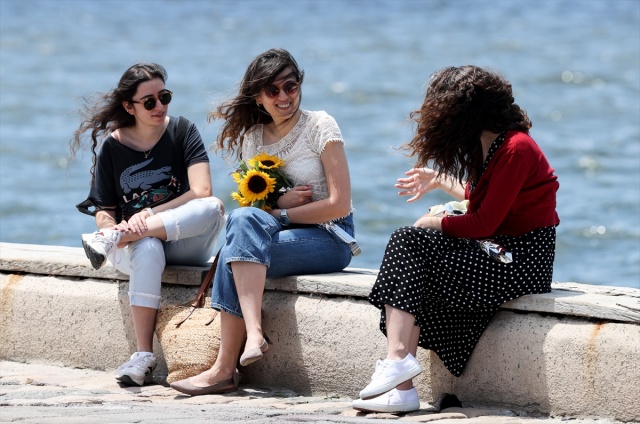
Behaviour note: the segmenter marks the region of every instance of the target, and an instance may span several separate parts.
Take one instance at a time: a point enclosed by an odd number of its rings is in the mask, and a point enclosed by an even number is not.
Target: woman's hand
[[[425,167],[423,168],[413,168],[405,173],[406,178],[399,178],[394,186],[401,190],[398,194],[402,196],[414,196],[407,200],[408,203],[416,201],[428,192],[440,187],[436,171],[430,168]]]
[[[310,203],[312,200],[312,193],[311,186],[307,185],[302,185],[300,186],[296,186],[291,189],[284,194],[278,199],[277,204],[278,208],[283,209],[287,209],[296,207]]]
[[[436,217],[432,216],[427,213],[421,217],[415,222],[413,226],[436,230],[442,232],[442,216]]]
[[[150,215],[148,211],[145,209],[133,215],[127,222],[129,231],[135,233],[140,236],[142,236],[146,232],[148,228],[146,220]]]

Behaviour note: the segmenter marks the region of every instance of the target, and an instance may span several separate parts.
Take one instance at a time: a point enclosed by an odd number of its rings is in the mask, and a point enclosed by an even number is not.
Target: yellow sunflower
[[[232,177],[235,183],[240,183],[243,177],[241,173],[239,172],[234,172],[233,174],[232,172]]]
[[[242,196],[242,195],[237,192],[232,192],[231,195],[232,199],[236,200],[239,204],[241,207],[250,206],[251,206],[251,202],[249,202],[245,199]]]
[[[266,199],[269,193],[275,191],[276,179],[271,177],[267,173],[254,169],[250,169],[238,184],[239,193],[241,194],[245,201],[251,204],[258,201]]]
[[[249,166],[253,168],[257,165],[260,169],[275,169],[280,167],[283,165],[283,161],[279,158],[275,156],[272,156],[266,153],[262,152],[262,153],[249,160]]]

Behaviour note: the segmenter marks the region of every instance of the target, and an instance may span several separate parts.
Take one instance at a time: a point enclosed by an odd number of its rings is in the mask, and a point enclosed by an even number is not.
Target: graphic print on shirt
[[[144,194],[144,192],[154,187],[158,187],[158,183],[167,180],[171,180],[171,166],[165,166],[159,169],[141,170],[152,162],[152,158],[132,166],[124,170],[120,177],[120,184],[124,193],[123,200],[125,203]],[[130,192],[133,195],[129,196]]]
[[[156,169],[150,169],[142,170],[154,160],[152,158],[138,164],[129,167],[124,170],[120,176],[120,183],[123,193],[121,206],[123,215],[125,219],[129,219],[134,214],[154,204],[160,204],[172,199],[178,192],[180,188],[176,177],[172,175],[172,169],[169,165]]]
[[[170,183],[167,185],[144,192],[140,197],[135,197],[129,202],[125,204],[123,208],[128,217],[132,215],[132,214],[140,211],[152,205],[155,205],[163,203],[173,198],[178,191],[179,187],[176,177],[172,177]]]

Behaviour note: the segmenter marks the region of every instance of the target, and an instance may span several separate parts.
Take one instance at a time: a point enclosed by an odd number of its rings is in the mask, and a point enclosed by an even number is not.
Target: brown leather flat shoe
[[[170,387],[182,393],[193,396],[213,394],[223,394],[237,391],[239,382],[241,378],[241,374],[236,370],[232,378],[207,386],[202,387],[193,385],[190,381],[191,377],[171,383]]]
[[[269,345],[266,339],[264,339],[260,347],[255,347],[244,351],[241,357],[239,362],[241,366],[246,366],[259,360],[263,358],[264,354],[268,351]]]

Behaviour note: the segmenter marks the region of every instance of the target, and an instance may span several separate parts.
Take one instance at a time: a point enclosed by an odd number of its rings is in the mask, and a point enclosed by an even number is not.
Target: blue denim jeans
[[[226,242],[221,250],[212,290],[212,307],[240,318],[243,317],[231,268],[231,262],[252,262],[267,265],[267,278],[274,278],[292,275],[329,273],[341,271],[350,264],[352,256],[349,246],[325,230],[314,225],[291,225],[284,228],[278,220],[266,212],[254,207],[242,207],[231,212],[228,217],[226,229]],[[353,217],[349,215],[336,223],[351,236],[354,236]]]
[[[131,243],[124,248],[116,250],[115,255],[110,255],[109,260],[117,270],[130,276],[129,287],[130,305],[154,308],[159,308],[161,297],[161,277],[166,264],[181,265],[201,265],[206,263],[211,257],[215,248],[215,242],[224,224],[224,217],[219,203],[212,197],[192,200],[176,208],[157,213],[163,222],[167,236],[166,242],[149,236]]]

